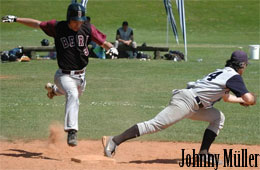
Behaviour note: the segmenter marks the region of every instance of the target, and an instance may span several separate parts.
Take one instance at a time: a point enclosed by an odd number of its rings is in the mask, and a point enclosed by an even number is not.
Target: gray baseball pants
[[[54,79],[55,84],[54,88],[54,92],[59,96],[61,95],[65,95],[66,99],[65,112],[65,117],[64,130],[67,131],[73,129],[78,131],[78,122],[79,102],[79,98],[85,89],[86,84],[85,75],[85,71],[84,73],[75,75],[71,74],[72,75],[62,73],[62,69],[58,69],[56,73]]]
[[[209,122],[209,126],[207,128],[214,132],[218,135],[221,128],[222,129],[223,128],[225,119],[224,114],[220,111],[213,107],[211,108],[199,108],[199,107],[195,99],[196,95],[191,89],[183,89],[181,90],[175,90],[174,89],[173,94],[168,106],[152,119],[151,120],[140,123],[137,124],[139,131],[140,135],[148,134],[157,132],[158,131],[162,130],[186,118],[194,120],[197,120]]]

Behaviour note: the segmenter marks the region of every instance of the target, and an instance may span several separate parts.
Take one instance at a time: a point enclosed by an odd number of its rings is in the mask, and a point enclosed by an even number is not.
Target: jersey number
[[[211,81],[216,78],[216,77],[222,73],[224,72],[220,71],[218,72],[216,72],[209,75],[208,76],[207,80],[210,81]]]

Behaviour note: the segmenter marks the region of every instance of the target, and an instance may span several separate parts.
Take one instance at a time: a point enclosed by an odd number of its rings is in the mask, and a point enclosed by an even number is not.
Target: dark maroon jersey
[[[83,23],[79,31],[75,32],[68,27],[67,21],[62,21],[58,22],[55,20],[51,20],[46,22],[41,22],[40,27],[47,35],[53,37],[55,40],[55,44],[57,53],[57,57],[59,68],[66,70],[80,70],[87,66],[88,62],[88,57],[89,53],[88,48],[89,41],[93,41],[100,45],[104,43],[106,39],[106,35],[105,35],[95,28],[93,25],[86,22]]]

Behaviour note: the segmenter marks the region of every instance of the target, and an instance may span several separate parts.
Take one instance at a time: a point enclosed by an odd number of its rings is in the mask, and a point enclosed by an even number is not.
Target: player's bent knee
[[[220,121],[222,125],[223,126],[224,126],[225,118],[224,114],[221,112],[220,111],[221,117],[221,121]]]
[[[225,120],[225,117],[223,113],[222,112],[218,112],[220,113],[219,116],[210,124],[213,124],[221,129],[223,128]]]
[[[132,42],[132,46],[133,48],[137,48],[137,43],[136,42]]]
[[[210,124],[208,127],[208,129],[212,130],[214,132],[218,135],[220,131],[224,126],[225,118],[224,114],[221,112],[220,113],[220,114],[218,118],[211,123]]]
[[[116,40],[114,44],[114,47],[117,48],[118,48],[119,44],[119,41]]]
[[[222,129],[224,125],[225,119],[225,117],[223,113],[221,111],[220,113],[220,118],[217,120],[215,124],[217,125],[219,129]]]

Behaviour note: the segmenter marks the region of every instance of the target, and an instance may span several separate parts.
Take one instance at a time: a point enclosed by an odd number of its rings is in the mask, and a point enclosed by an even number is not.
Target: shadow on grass
[[[131,161],[128,163],[137,164],[180,164],[178,163],[182,161],[182,159],[155,159],[153,160],[147,160],[141,161],[143,160],[137,160]]]
[[[9,151],[14,151],[19,153],[0,153],[0,156],[18,157],[28,158],[35,159],[44,159],[49,160],[62,161],[60,160],[44,156],[41,155],[44,153],[29,152],[24,150],[16,149],[9,149]]]

